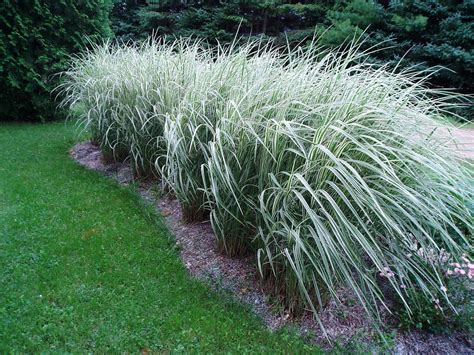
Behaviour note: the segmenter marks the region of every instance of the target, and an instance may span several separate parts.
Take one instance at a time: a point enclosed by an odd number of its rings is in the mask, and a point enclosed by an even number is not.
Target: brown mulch
[[[165,220],[179,247],[182,261],[190,273],[195,277],[206,281],[215,289],[229,292],[238,300],[248,305],[263,321],[271,330],[275,330],[286,324],[297,327],[304,338],[325,348],[331,349],[327,339],[344,344],[354,339],[359,343],[370,343],[375,330],[372,322],[358,302],[354,302],[355,296],[347,289],[341,289],[339,295],[341,304],[331,301],[320,311],[319,317],[325,328],[327,337],[322,332],[317,322],[310,312],[296,319],[291,317],[285,310],[278,310],[270,304],[268,294],[259,278],[259,272],[253,256],[239,258],[223,255],[218,250],[210,222],[184,223],[178,201],[170,195],[163,196],[158,199],[153,192],[158,184],[149,181],[143,182],[138,181],[140,195],[154,205]],[[435,335],[418,332],[412,332],[407,334],[398,334],[392,352],[399,354],[474,354],[473,342],[464,333],[449,335]],[[89,169],[95,170],[115,179],[121,184],[127,185],[135,181],[128,163],[105,163],[100,148],[87,141],[75,145],[69,153],[75,161]],[[391,316],[385,312],[387,319]]]

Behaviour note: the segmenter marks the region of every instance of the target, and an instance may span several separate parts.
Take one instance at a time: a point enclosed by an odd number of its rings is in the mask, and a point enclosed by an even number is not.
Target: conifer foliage
[[[28,119],[45,121],[59,116],[60,112],[55,110],[54,101],[51,95],[51,90],[57,83],[56,73],[65,69],[69,54],[79,51],[89,40],[93,41],[105,36],[111,35],[108,17],[111,6],[111,0],[57,0],[27,1],[3,0],[0,5],[0,119]]]

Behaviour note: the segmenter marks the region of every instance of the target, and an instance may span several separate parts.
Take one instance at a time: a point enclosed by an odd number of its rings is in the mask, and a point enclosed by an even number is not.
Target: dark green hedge
[[[127,39],[144,37],[153,31],[160,35],[187,36],[192,35],[213,42],[217,39],[224,43],[232,40],[240,26],[239,33],[245,36],[262,36],[273,40],[280,45],[286,45],[287,38],[293,46],[316,32],[324,33],[320,43],[329,46],[338,46],[350,36],[359,35],[367,38],[366,48],[383,41],[388,49],[374,54],[373,60],[396,63],[403,57],[403,66],[419,65],[420,69],[436,66],[442,66],[447,68],[436,73],[432,79],[433,85],[454,88],[465,93],[474,93],[474,0],[468,0],[280,0],[194,0],[180,1],[160,0],[158,5],[146,6],[133,6],[141,1],[118,1],[114,11],[113,24],[116,35]]]
[[[55,74],[66,68],[67,59],[70,54],[79,51],[87,42],[87,38],[93,41],[105,36],[111,36],[108,17],[111,6],[111,0],[1,0],[0,8],[0,120],[9,119],[39,120],[43,121],[61,117],[61,112],[56,111],[54,100],[51,94],[51,90],[57,83],[58,78]]]

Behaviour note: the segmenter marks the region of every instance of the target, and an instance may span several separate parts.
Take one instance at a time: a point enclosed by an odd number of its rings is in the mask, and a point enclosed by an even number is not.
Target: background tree
[[[50,92],[56,84],[57,77],[53,75],[65,69],[68,56],[84,47],[88,38],[92,41],[112,35],[109,24],[108,16],[112,3],[108,0],[45,0],[39,1],[3,0],[0,4],[0,115],[1,119],[24,119],[45,121],[62,115],[55,110],[55,104]]]
[[[170,1],[162,0],[129,4],[127,13],[132,23],[131,28],[121,19],[114,28],[119,28],[118,35],[126,39],[142,39],[153,32],[159,35],[192,36],[204,39],[211,43],[219,42],[224,43],[233,40],[238,29],[239,35],[258,37],[274,41],[278,45],[299,45],[316,33],[321,35],[320,42],[324,45],[332,47],[340,45],[350,37],[361,36],[366,39],[365,48],[381,42],[388,49],[372,54],[373,61],[397,63],[402,59],[402,67],[417,65],[421,69],[438,66],[444,68],[435,73],[431,80],[432,85],[454,88],[465,93],[474,93],[474,0],[305,0],[288,1],[280,0],[253,1],[249,0],[204,0]]]

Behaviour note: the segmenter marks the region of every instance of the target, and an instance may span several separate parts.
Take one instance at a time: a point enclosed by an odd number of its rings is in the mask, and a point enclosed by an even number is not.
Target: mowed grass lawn
[[[136,352],[148,349],[157,351],[248,352],[296,352],[317,350],[304,344],[300,338],[287,331],[271,333],[246,308],[211,290],[188,275],[180,260],[179,255],[163,222],[150,207],[145,206],[131,189],[120,187],[113,181],[78,165],[68,157],[68,149],[74,144],[75,131],[71,124],[56,123],[42,125],[0,124],[0,352],[19,351],[76,351],[125,351]]]

